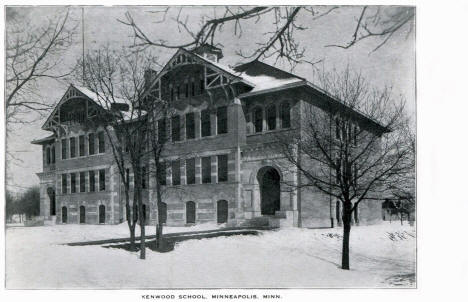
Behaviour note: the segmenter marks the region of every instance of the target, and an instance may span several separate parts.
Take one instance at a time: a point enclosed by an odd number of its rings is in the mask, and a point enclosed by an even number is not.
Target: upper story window
[[[172,140],[173,142],[178,141],[180,141],[180,117],[178,116],[173,116],[171,119],[171,126]]]
[[[187,184],[195,184],[196,179],[195,178],[195,158],[188,158],[190,159],[186,159],[186,178]]]
[[[160,162],[157,166],[157,177],[160,185],[166,185],[166,163],[164,162]]]
[[[283,102],[281,105],[281,114],[282,128],[287,128],[291,127],[291,123],[290,108],[289,102]]]
[[[170,98],[171,102],[174,101],[174,89],[171,85],[170,90]]]
[[[98,152],[101,153],[105,153],[105,141],[104,132],[100,131],[102,132],[98,132]]]
[[[186,124],[185,122],[186,128],[186,139],[194,139],[195,137],[195,117],[193,112],[191,113],[187,113],[186,116]]]
[[[203,94],[205,87],[205,83],[203,74],[200,75],[199,88],[200,94]]]
[[[84,156],[85,154],[85,139],[84,135],[80,135],[79,138],[79,156]]]
[[[95,134],[93,133],[89,133],[88,136],[88,154],[90,155],[94,155],[95,153]]]
[[[211,157],[203,157],[201,158],[202,164],[202,183],[211,183]]]
[[[67,145],[67,140],[65,139],[61,139],[61,154],[62,160],[67,159],[67,152],[68,154]]]
[[[210,136],[211,134],[211,130],[210,113],[208,109],[201,111],[201,136],[203,137]]]
[[[177,100],[180,99],[180,91],[181,93],[180,89],[181,91],[180,86],[179,84],[177,87],[176,94],[177,92],[176,97]]]
[[[101,191],[105,191],[106,189],[106,174],[104,169],[100,170],[99,171],[99,190]]]
[[[72,158],[76,157],[76,139],[75,137],[71,137],[70,140],[70,158]]]
[[[263,130],[263,111],[261,107],[256,107],[254,110],[254,120],[255,132],[262,132]]]
[[[166,140],[166,121],[165,119],[161,119],[157,121],[158,133],[158,139],[159,143],[164,143]]]
[[[185,89],[184,88],[185,98],[187,98],[189,97],[189,85],[187,81],[184,85]]]
[[[93,171],[89,171],[89,191],[91,192],[95,192],[95,172]]]
[[[270,105],[272,106],[267,107],[266,113],[267,117],[267,124],[268,130],[275,130],[276,128],[276,106],[274,105]]]
[[[228,132],[227,115],[227,107],[225,106],[221,107],[218,107],[217,110],[217,133],[219,134],[223,134]]]
[[[340,140],[341,138],[341,125],[340,120],[337,116],[335,119],[335,135],[336,139]]]
[[[67,174],[62,174],[62,194],[67,194]]]
[[[193,79],[191,79],[191,96],[195,96],[195,83]]]
[[[51,151],[49,147],[46,147],[46,162],[48,166],[51,162]]]
[[[54,163],[55,163],[56,159],[55,150],[55,145],[54,143],[51,147],[51,162]]]
[[[172,161],[171,165],[172,173],[172,185],[180,185],[180,175],[181,177],[180,170],[180,160],[174,160],[176,161]]]
[[[76,193],[76,173],[71,173],[71,193]]]
[[[80,177],[79,177],[80,179],[80,192],[85,192],[85,172],[80,172],[79,176],[80,175]]]
[[[228,155],[224,154],[225,155],[218,155],[217,159],[218,169],[218,182],[224,182],[228,181]]]

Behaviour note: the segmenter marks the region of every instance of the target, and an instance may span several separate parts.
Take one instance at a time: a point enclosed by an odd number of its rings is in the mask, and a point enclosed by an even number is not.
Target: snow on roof
[[[30,142],[33,144],[37,144],[39,145],[41,144],[55,139],[55,134],[51,134],[53,135],[50,135],[46,137],[40,139],[36,139]]]

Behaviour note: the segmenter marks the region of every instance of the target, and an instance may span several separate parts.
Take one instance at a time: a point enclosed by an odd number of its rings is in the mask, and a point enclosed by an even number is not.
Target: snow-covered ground
[[[111,249],[100,246],[67,246],[62,243],[128,237],[128,231],[125,223],[117,226],[63,225],[32,227],[6,227],[6,288],[136,288],[247,287],[369,287],[414,286],[416,236],[414,227],[393,222],[375,226],[365,226],[353,227],[351,233],[351,271],[344,271],[339,268],[341,253],[341,229],[301,229],[295,228],[272,231],[262,231],[260,235],[236,236],[184,241],[177,244],[173,252],[159,253],[147,249],[147,260],[139,260],[138,254],[119,249]],[[165,233],[213,229],[219,226],[212,224],[203,224],[193,227],[182,228],[166,227]],[[154,234],[154,228],[147,228],[147,234]]]

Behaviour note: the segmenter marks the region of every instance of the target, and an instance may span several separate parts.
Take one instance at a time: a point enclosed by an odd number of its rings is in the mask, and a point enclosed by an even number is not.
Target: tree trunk
[[[158,248],[162,246],[163,236],[163,225],[161,221],[160,220],[160,215],[162,199],[161,194],[161,189],[160,185],[158,179],[156,184],[157,202],[157,214],[156,233],[156,245]]]
[[[136,251],[135,238],[135,225],[131,226],[129,226],[130,234],[130,248],[132,251]]]
[[[344,202],[343,205],[343,214],[342,218],[343,224],[343,235],[342,258],[342,269],[348,270],[350,269],[349,260],[349,243],[350,237],[352,212],[351,211],[352,206],[351,202]]]
[[[145,238],[145,218],[146,218],[143,212],[143,204],[141,198],[141,190],[139,186],[141,183],[141,179],[137,179],[136,183],[135,184],[135,195],[138,206],[138,212],[140,228],[140,259],[146,259]]]

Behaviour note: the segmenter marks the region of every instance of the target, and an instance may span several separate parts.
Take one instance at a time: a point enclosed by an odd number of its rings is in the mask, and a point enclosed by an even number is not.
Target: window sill
[[[284,131],[294,130],[293,128],[289,127],[290,128],[285,128],[272,130],[268,130],[260,132],[257,132],[246,134],[247,137],[252,136],[267,134],[273,133],[286,132]]]

